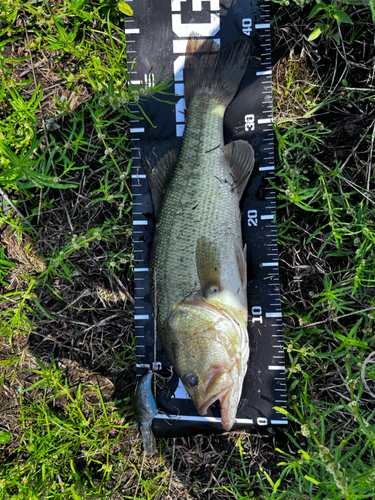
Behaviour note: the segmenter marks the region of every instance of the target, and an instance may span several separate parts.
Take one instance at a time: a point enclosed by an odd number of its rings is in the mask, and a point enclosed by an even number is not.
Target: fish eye
[[[194,373],[190,373],[183,376],[183,382],[184,384],[193,388],[197,386],[199,382],[199,380],[198,376]]]

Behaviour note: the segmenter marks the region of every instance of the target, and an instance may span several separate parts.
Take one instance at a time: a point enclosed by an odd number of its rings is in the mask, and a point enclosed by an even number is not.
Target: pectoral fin
[[[240,245],[236,245],[236,254],[238,263],[239,271],[242,287],[242,288],[246,288],[247,284],[247,246],[246,243],[243,249],[242,249]]]
[[[208,297],[210,294],[220,292],[220,253],[214,244],[206,237],[202,237],[198,239],[196,249],[196,258],[198,275],[204,297]]]
[[[168,185],[177,162],[177,155],[175,150],[171,148],[171,150],[164,152],[160,155],[158,159],[155,159],[151,156],[147,158],[141,163],[145,170],[152,198],[152,200],[156,217],[158,216],[162,198],[166,188]],[[157,150],[151,154],[158,156],[158,150]]]
[[[235,187],[241,199],[245,188],[248,182],[252,172],[254,164],[254,153],[253,149],[248,142],[242,140],[238,140],[227,144],[224,148],[224,153],[227,160],[230,164],[235,182]]]

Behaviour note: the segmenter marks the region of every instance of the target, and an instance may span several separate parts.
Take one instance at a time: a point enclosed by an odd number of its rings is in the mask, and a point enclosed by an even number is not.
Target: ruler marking
[[[166,419],[175,420],[187,421],[196,422],[208,422],[206,423],[216,422],[221,423],[221,417],[201,416],[178,415],[170,415],[170,416],[163,414],[158,414],[153,418],[157,419],[161,419],[166,420]],[[234,423],[243,423],[254,424],[253,419],[236,418]]]
[[[257,123],[261,125],[261,124],[265,124],[272,123],[273,119],[272,117],[267,117],[269,118],[262,118],[257,120]],[[268,114],[268,111],[264,111],[267,112]]]

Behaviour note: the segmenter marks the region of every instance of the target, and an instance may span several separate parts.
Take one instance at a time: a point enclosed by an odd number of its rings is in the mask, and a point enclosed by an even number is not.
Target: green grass
[[[85,388],[80,383],[75,391],[62,376],[62,370],[57,369],[53,362],[48,368],[41,361],[38,369],[30,370],[39,377],[37,381],[19,394],[19,402],[21,411],[19,420],[20,444],[19,449],[14,451],[13,459],[7,467],[6,474],[2,486],[7,492],[18,491],[14,498],[69,498],[80,499],[103,493],[110,475],[121,472],[121,461],[124,457],[120,449],[121,435],[130,426],[125,418],[121,418],[113,404],[104,402],[100,389],[95,387]],[[86,398],[91,391],[99,402],[93,404]],[[116,457],[115,464],[112,457]]]
[[[95,196],[89,203],[107,202],[116,207],[101,225],[80,231],[66,213],[71,231],[65,236],[66,244],[51,250],[42,257],[47,268],[35,278],[25,277],[30,284],[27,299],[32,300],[37,307],[32,309],[39,319],[37,308],[46,313],[33,294],[34,287],[48,284],[54,275],[63,276],[71,280],[71,274],[74,269],[73,257],[99,241],[114,242],[118,231],[130,235],[131,192],[128,184],[131,165],[129,158],[127,122],[133,116],[129,110],[129,101],[136,100],[139,104],[150,95],[151,90],[144,87],[134,88],[128,84],[125,63],[125,36],[115,24],[106,20],[111,11],[104,5],[98,9],[77,8],[74,2],[69,7],[60,5],[50,14],[46,8],[17,4],[30,18],[26,32],[17,28],[18,37],[27,35],[26,52],[37,49],[46,53],[54,51],[55,63],[67,58],[80,68],[78,75],[60,71],[55,76],[59,90],[74,89],[79,99],[82,95],[82,103],[74,110],[69,100],[53,96],[55,103],[52,117],[47,118],[41,104],[44,94],[40,84],[32,79],[15,82],[11,77],[11,69],[21,58],[0,58],[3,62],[1,99],[5,108],[0,123],[0,140],[1,161],[0,186],[17,197],[15,203],[28,211],[28,217],[22,217],[21,212],[3,210],[0,221],[31,235],[37,234],[43,209],[53,210],[56,196],[64,204],[64,191],[79,189],[80,170],[85,169],[89,180],[95,172],[97,188],[90,191]],[[112,252],[102,266],[111,271],[126,263],[132,263],[132,255]],[[3,295],[3,300],[8,299],[17,304],[17,320],[19,324],[30,316],[21,314],[25,308],[32,312],[25,302],[25,294]],[[15,332],[14,311],[2,311],[3,319],[0,331],[4,336],[10,330]],[[9,18],[4,12],[2,23],[15,21],[13,9],[9,7]],[[15,264],[4,261],[0,272],[7,275],[7,266]],[[10,42],[18,40],[8,38],[2,44],[3,54]],[[152,91],[163,91],[164,86],[157,82]],[[105,28],[92,29],[96,23]],[[8,26],[3,35],[13,30]],[[21,59],[31,61],[31,55]],[[21,92],[25,86],[29,92]],[[83,82],[83,86],[78,87],[78,82]],[[74,15],[74,23],[69,21]]]
[[[354,63],[361,58],[359,51],[374,34],[373,3],[333,2],[319,8],[304,2],[283,2],[275,19],[275,47],[283,47],[285,63],[275,74],[275,132],[278,150],[277,176],[279,243],[290,425],[287,433],[263,438],[242,433],[220,436],[159,440],[157,454],[145,460],[130,408],[135,366],[132,296],[133,258],[131,243],[131,211],[129,135],[130,101],[135,101],[143,114],[142,100],[152,97],[153,91],[168,92],[160,79],[152,89],[132,86],[128,81],[122,13],[115,2],[58,1],[42,4],[23,1],[3,3],[0,15],[0,225],[2,232],[0,251],[0,499],[109,498],[149,499],[174,498],[345,499],[374,498],[375,494],[375,366],[373,362],[375,306],[375,180],[371,160],[374,153],[373,90],[370,76],[372,69],[363,57],[359,82],[349,60]],[[297,54],[289,56],[289,41],[296,42]]]
[[[373,380],[374,370],[364,362],[374,348],[374,334],[375,302],[373,285],[375,276],[374,246],[375,240],[375,205],[362,186],[354,190],[350,180],[355,174],[349,167],[344,172],[338,164],[335,169],[316,161],[315,153],[319,148],[319,132],[304,144],[305,135],[312,132],[312,126],[290,124],[286,130],[278,128],[277,133],[281,161],[278,174],[283,181],[276,186],[279,191],[280,208],[290,212],[294,205],[304,211],[306,224],[302,227],[292,222],[295,218],[301,222],[301,216],[296,213],[279,224],[281,246],[293,245],[295,250],[302,251],[298,238],[291,237],[296,233],[304,234],[304,243],[312,253],[306,265],[322,265],[321,288],[317,294],[312,291],[308,306],[302,307],[294,302],[284,305],[283,314],[291,327],[285,329],[290,406],[288,418],[302,428],[293,435],[288,434],[294,449],[294,455],[284,449],[279,451],[287,459],[280,464],[285,467],[280,476],[290,480],[293,486],[285,492],[283,482],[279,485],[267,478],[263,486],[271,484],[274,494],[266,494],[266,498],[300,498],[299,492],[304,491],[307,498],[372,498],[374,494],[375,452],[374,408],[364,387],[365,378]]]
[[[354,107],[374,97],[370,89],[348,89],[348,82],[344,78],[338,91],[327,90],[339,87],[340,82],[328,81],[335,76],[333,71],[325,73],[326,83],[321,89],[323,106],[310,114],[307,109],[298,108],[298,115],[285,119],[285,103],[290,98],[289,107],[296,109],[294,103],[300,101],[302,78],[299,74],[291,88],[293,92],[280,107],[281,120],[275,126],[280,161],[277,172],[279,239],[281,254],[286,256],[281,269],[281,278],[284,271],[284,315],[288,376],[289,416],[294,433],[288,432],[291,449],[277,447],[284,458],[279,464],[281,468],[279,477],[262,479],[264,498],[324,498],[344,499],[373,498],[375,493],[375,439],[374,410],[371,388],[375,376],[370,359],[375,346],[374,328],[375,310],[374,282],[375,276],[375,221],[374,174],[370,165],[373,153],[373,123],[370,119],[353,131],[346,149],[337,122],[329,113],[344,121]],[[353,43],[352,32],[348,31],[345,39],[338,23],[335,32],[330,34],[343,52]],[[290,82],[287,78],[283,86],[290,92]],[[324,43],[327,50],[331,43],[328,35]],[[339,160],[340,149],[347,153]],[[319,9],[314,9],[312,14],[320,15]],[[356,162],[353,155],[353,149],[358,154]],[[345,61],[343,65],[352,79]],[[356,10],[349,11],[354,19]],[[335,150],[334,142],[340,143]],[[301,55],[300,62],[306,64]]]
[[[0,183],[2,198],[0,224],[12,231],[1,249],[0,276],[3,292],[0,298],[0,334],[3,345],[11,345],[15,350],[1,361],[3,382],[15,380],[22,373],[25,356],[40,364],[38,369],[27,370],[31,382],[25,382],[15,394],[19,404],[10,413],[14,425],[11,431],[3,431],[2,440],[10,446],[2,457],[0,498],[86,498],[116,492],[124,466],[134,470],[125,457],[130,442],[142,457],[139,440],[133,436],[129,414],[129,397],[117,402],[104,402],[99,385],[70,385],[63,369],[50,360],[45,364],[25,347],[26,335],[37,331],[43,321],[54,321],[56,317],[50,306],[53,297],[63,306],[58,309],[76,308],[56,284],[63,282],[65,289],[77,287],[83,282],[90,286],[99,285],[87,279],[81,263],[87,260],[100,260],[99,271],[111,284],[109,291],[102,290],[103,300],[110,300],[117,274],[122,273],[121,279],[130,281],[133,273],[133,256],[131,250],[131,192],[129,186],[131,163],[129,152],[128,124],[130,119],[129,102],[134,100],[139,105],[155,91],[163,91],[167,86],[158,81],[152,89],[128,85],[125,53],[126,41],[122,30],[118,28],[122,15],[116,6],[103,2],[96,7],[86,7],[84,1],[41,6],[14,2],[6,4],[1,16],[0,60],[2,84],[0,98],[3,110],[0,116]],[[57,88],[48,107],[42,105],[49,85],[37,71],[34,61],[39,53],[49,54],[53,61],[52,80]],[[134,371],[134,344],[131,330],[128,342],[117,351],[115,365],[119,368],[129,365]],[[64,216],[62,238],[57,242],[47,231],[48,215],[55,212]],[[29,260],[33,254],[31,266],[22,266],[17,276],[18,286],[12,289],[9,272],[17,267],[16,260]],[[14,80],[12,70],[25,61],[32,78]],[[8,53],[11,43],[18,43],[26,56],[19,58]],[[131,296],[123,286],[117,295],[123,300]],[[97,402],[91,403],[84,394],[95,392]],[[9,255],[9,248],[16,240],[20,245],[13,248],[17,255]],[[26,25],[16,25],[22,14],[28,18]],[[72,195],[79,203],[72,211]],[[86,311],[80,302],[75,311]],[[6,406],[6,395],[1,404]]]

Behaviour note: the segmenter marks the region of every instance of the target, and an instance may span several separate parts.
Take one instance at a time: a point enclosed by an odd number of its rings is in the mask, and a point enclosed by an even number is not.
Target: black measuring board
[[[249,65],[239,91],[227,110],[224,121],[225,142],[240,139],[247,140],[254,148],[256,164],[250,183],[241,204],[243,238],[248,247],[248,288],[250,357],[234,429],[256,429],[287,425],[287,418],[273,407],[286,408],[286,389],[281,307],[279,287],[277,233],[275,221],[276,194],[269,180],[274,180],[274,135],[272,123],[272,79],[269,0],[127,0],[133,9],[134,16],[126,20],[128,70],[131,82],[145,87],[157,79],[163,69],[163,79],[173,78],[174,82],[170,89],[174,96],[159,96],[175,103],[170,104],[152,99],[142,100],[142,106],[155,128],[146,120],[135,102],[131,106],[132,113],[140,119],[131,119],[131,132],[133,209],[135,292],[135,319],[137,375],[140,375],[154,363],[154,324],[150,293],[149,259],[155,225],[152,203],[145,173],[141,165],[142,146],[166,143],[178,151],[183,133],[185,116],[183,69],[189,35],[193,32],[204,38],[212,38],[224,47],[242,36],[250,36],[252,45]],[[209,408],[205,417],[199,415],[178,377],[169,369],[170,363],[158,339],[156,345],[156,368],[167,379],[167,390],[158,394],[159,412],[152,423],[156,436],[174,436],[222,430],[219,403]]]

